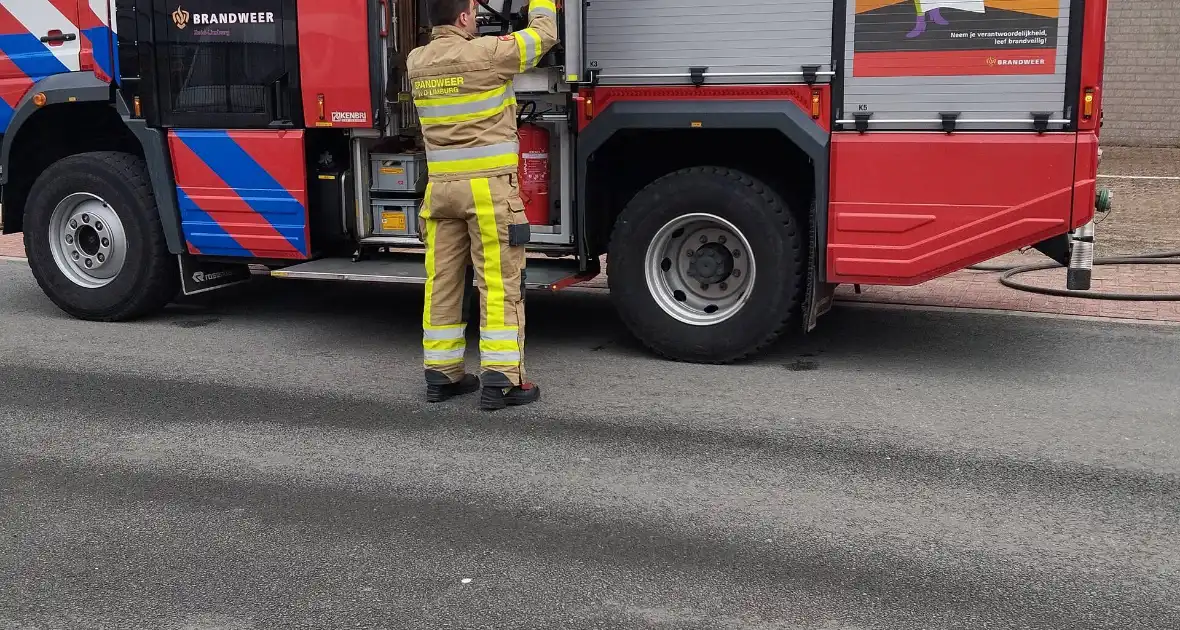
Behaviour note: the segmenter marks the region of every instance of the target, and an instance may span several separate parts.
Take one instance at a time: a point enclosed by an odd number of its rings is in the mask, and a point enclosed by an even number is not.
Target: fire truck
[[[593,278],[607,261],[610,297],[626,327],[655,353],[673,360],[724,363],[754,355],[785,334],[812,331],[838,285],[915,285],[1022,247],[1034,247],[1067,268],[1070,288],[1086,288],[1093,254],[1093,218],[1106,198],[1096,186],[1107,1],[1103,0],[589,0],[559,3],[560,42],[535,67],[516,76],[503,102],[519,119],[518,181],[531,229],[526,284],[530,289],[559,290]],[[69,315],[87,320],[120,321],[151,315],[178,298],[247,281],[261,272],[280,279],[422,284],[426,278],[416,220],[428,173],[405,65],[406,54],[430,38],[424,0],[0,0],[0,173],[4,233],[23,232],[31,271],[50,300]],[[480,33],[499,37],[528,25],[523,0],[480,0]],[[455,95],[430,115],[476,118]],[[446,101],[448,85],[431,92]]]

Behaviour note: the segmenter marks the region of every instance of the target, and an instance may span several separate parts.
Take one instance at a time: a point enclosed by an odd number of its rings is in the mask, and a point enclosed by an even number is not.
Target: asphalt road
[[[992,315],[837,308],[813,335],[744,366],[676,365],[647,356],[622,331],[603,294],[531,295],[528,366],[543,388],[543,401],[529,408],[481,415],[473,398],[427,407],[420,399],[418,291],[272,280],[191,301],[154,320],[106,326],[67,319],[44,298],[21,263],[0,263],[0,628],[817,628],[1047,628],[1176,629],[1180,618],[1180,329]]]

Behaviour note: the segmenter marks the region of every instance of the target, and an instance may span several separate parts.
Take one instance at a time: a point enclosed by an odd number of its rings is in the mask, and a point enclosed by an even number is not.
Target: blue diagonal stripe
[[[100,26],[82,30],[83,34],[92,44],[94,60],[99,69],[114,80],[118,79],[113,65],[111,52],[112,46],[112,32],[108,26]]]
[[[297,200],[251,157],[223,130],[185,130],[175,132],[177,136],[256,212],[265,218],[291,245],[297,251],[306,254],[305,231],[306,211],[302,204]]]
[[[252,258],[253,254],[240,246],[232,236],[228,233],[209,215],[204,211],[181,189],[177,187],[178,204],[185,238],[204,254],[210,254]]]
[[[0,35],[0,51],[7,55],[14,64],[32,80],[37,81],[48,76],[69,72],[68,68],[52,54],[50,50],[40,42],[38,37],[28,33]]]

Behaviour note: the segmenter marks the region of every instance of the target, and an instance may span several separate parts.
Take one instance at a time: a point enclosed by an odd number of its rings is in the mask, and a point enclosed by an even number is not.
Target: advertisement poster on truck
[[[1056,71],[1060,9],[1060,0],[855,0],[853,76],[863,77],[963,76],[976,75],[1052,75]]]

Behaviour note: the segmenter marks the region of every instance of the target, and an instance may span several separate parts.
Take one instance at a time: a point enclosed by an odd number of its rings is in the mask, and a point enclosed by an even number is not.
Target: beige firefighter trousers
[[[521,385],[525,379],[523,357],[525,330],[523,275],[525,264],[525,246],[508,246],[508,225],[527,222],[515,174],[453,181],[433,181],[428,184],[419,217],[426,249],[426,278],[423,313],[423,336],[424,368],[442,373],[455,383],[465,374],[464,297],[467,265],[473,265],[480,299],[480,353],[481,377],[496,371],[514,385]]]

